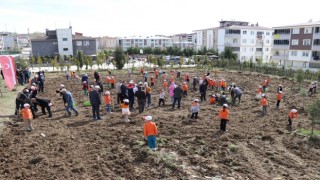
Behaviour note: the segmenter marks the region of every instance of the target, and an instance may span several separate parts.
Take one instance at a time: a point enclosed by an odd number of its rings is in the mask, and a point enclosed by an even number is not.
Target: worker
[[[106,105],[106,107],[105,108],[107,113],[111,113],[111,107],[112,97],[110,95],[110,91],[106,91],[103,96],[104,101]]]
[[[199,100],[197,99],[195,99],[191,106],[191,110],[192,116],[191,114],[191,119],[196,118],[194,119],[198,119],[198,114],[200,110]]]
[[[153,87],[154,87],[155,80],[153,75],[152,77],[151,75],[150,80],[150,86]]]
[[[282,91],[280,91],[277,93],[276,100],[277,98],[276,109],[279,109],[280,103],[283,97],[283,95]]]
[[[288,126],[291,128],[293,128],[292,119],[294,118],[298,118],[298,114],[296,109],[292,109],[289,114],[288,122],[289,122]]]
[[[228,108],[227,110],[228,106],[227,104],[223,104],[223,105],[219,112],[218,116],[220,119],[221,120],[220,125],[220,131],[226,132],[227,131],[226,129],[226,125],[229,120],[229,112]]]
[[[52,105],[51,100],[41,98],[37,98],[36,96],[36,98],[32,98],[32,102],[34,106],[35,109],[37,109],[38,104],[41,108],[42,114],[46,115],[45,108],[48,112],[48,116],[49,114],[48,118],[51,118],[52,116],[51,107],[53,104]]]
[[[156,124],[153,122],[151,122],[153,118],[151,117],[153,116],[147,115],[149,116],[144,116],[143,119],[147,122],[144,125],[144,136],[147,138],[148,146],[149,149],[155,151],[156,149],[156,137],[158,134],[158,132]]]
[[[258,100],[261,99],[262,92],[263,90],[262,91],[262,86],[259,86],[259,88],[257,90],[256,100],[257,98]]]
[[[215,104],[216,100],[216,98],[214,94],[210,95],[210,100],[209,98],[210,105],[211,105]]]
[[[260,102],[260,103],[262,107],[262,116],[266,115],[267,113],[268,100],[267,99],[265,94],[262,94],[262,98]]]
[[[162,85],[165,90],[167,90],[168,86],[168,84],[165,78],[164,81]]]
[[[130,119],[129,121],[128,117],[131,113],[129,107],[129,101],[128,99],[124,99],[122,105],[121,103],[122,115],[124,118],[124,122],[130,122]]]
[[[282,91],[283,93],[283,88],[281,84],[280,83],[277,89],[277,92]]]
[[[33,129],[32,124],[32,120],[33,116],[31,111],[30,108],[30,104],[26,103],[25,102],[24,107],[21,111],[20,109],[20,114],[21,114],[23,119],[25,123],[26,132],[27,131],[32,131]]]
[[[268,84],[268,82],[269,81],[265,80],[262,85],[263,91],[263,93],[266,93]]]
[[[187,97],[187,93],[188,89],[187,82],[183,82],[182,88],[184,96],[185,97]]]

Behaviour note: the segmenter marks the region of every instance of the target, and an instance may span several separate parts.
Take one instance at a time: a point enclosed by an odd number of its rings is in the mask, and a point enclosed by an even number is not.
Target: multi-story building
[[[316,22],[311,22],[306,23],[276,27],[273,28],[273,47],[272,54],[273,52],[272,60],[279,65],[287,67],[302,68],[320,68],[320,64],[316,61],[320,61],[320,21]]]
[[[262,60],[263,63],[269,62],[271,56],[272,40],[272,28],[262,27],[257,25],[251,24],[250,26],[249,22],[237,21],[220,21],[220,26],[206,29],[197,30],[193,31],[196,33],[196,49],[206,48],[209,49],[214,49],[219,51],[219,53],[223,52],[226,47],[232,48],[234,53],[238,55],[238,60],[242,62],[251,60],[255,62],[257,60]]]
[[[179,34],[173,35],[171,36],[172,40],[172,43],[174,47],[177,47],[181,49],[190,48],[194,48],[196,41],[196,33],[192,33],[190,34],[182,33],[184,34]]]
[[[172,47],[172,39],[164,36],[150,36],[144,37],[138,36],[140,37],[128,37],[120,38],[119,41],[119,46],[122,47],[123,50],[127,50],[130,47],[144,48],[148,47],[153,48],[159,48],[163,49],[165,48]]]
[[[42,37],[43,38],[31,39],[32,56],[53,56],[58,55],[63,56],[76,55],[78,51],[82,51],[84,55],[96,55],[97,47],[95,38],[88,37],[82,36],[81,32],[74,35],[72,33],[72,29],[71,27],[67,29],[46,30],[46,36]]]
[[[0,51],[14,50],[15,46],[15,39],[13,34],[8,32],[4,32],[0,33]]]
[[[119,46],[119,39],[118,37],[114,37],[105,36],[101,37],[98,37],[97,39],[98,45],[99,43],[98,47],[100,47],[97,49],[105,50],[103,49],[113,50],[117,47]]]

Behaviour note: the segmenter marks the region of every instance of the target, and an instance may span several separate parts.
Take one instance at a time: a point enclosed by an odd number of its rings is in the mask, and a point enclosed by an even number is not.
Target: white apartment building
[[[154,48],[158,48],[163,49],[168,47],[172,47],[172,39],[164,36],[148,36],[144,37],[140,36],[138,37],[132,36],[134,37],[127,37],[119,38],[119,44],[125,52],[129,47],[145,48],[147,47]]]
[[[197,30],[193,31],[196,33],[196,49],[206,48],[209,49],[216,49],[221,53],[227,47],[232,48],[234,53],[238,55],[238,60],[242,62],[251,60],[254,62],[259,59],[261,59],[263,63],[268,63],[271,57],[272,39],[272,29],[251,24],[250,26],[248,22],[238,21],[221,21],[219,27]]]
[[[173,45],[175,47],[177,47],[183,50],[183,49],[188,48],[193,48],[195,47],[196,37],[196,33],[192,33],[188,34],[186,33],[182,33],[180,34],[176,34],[171,36]]]

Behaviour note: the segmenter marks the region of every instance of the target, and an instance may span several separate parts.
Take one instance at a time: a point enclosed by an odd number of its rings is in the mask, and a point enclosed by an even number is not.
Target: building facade
[[[63,56],[76,55],[78,51],[83,51],[83,55],[96,55],[97,50],[96,39],[94,38],[82,36],[82,34],[72,35],[72,29],[71,27],[67,29],[46,30],[46,36],[40,38],[32,39],[31,40],[32,56],[54,56],[58,55]]]
[[[251,26],[248,22],[238,21],[221,21],[219,27],[197,30],[193,31],[196,33],[196,49],[206,48],[209,49],[214,49],[219,51],[219,53],[223,52],[226,47],[232,48],[234,53],[238,54],[238,61],[254,61],[260,60],[264,63],[268,63],[271,57],[272,39],[272,28],[263,27],[256,25],[251,24]]]
[[[320,21],[316,22],[311,22],[299,24],[285,26],[275,27],[273,29],[273,45],[272,54],[273,52],[272,61],[281,66],[299,68],[320,68],[320,62],[319,64],[320,56]]]
[[[179,34],[173,35],[171,36],[172,40],[172,43],[174,47],[177,47],[183,50],[183,49],[188,48],[194,48],[196,43],[196,33],[192,33],[188,34],[186,33],[182,33],[184,34]]]
[[[12,33],[8,33],[5,32],[1,33],[0,34],[0,49],[1,51],[14,50],[15,46],[15,38],[13,34]]]
[[[98,37],[97,39],[98,45],[98,49],[103,50],[107,49],[108,50],[112,50],[117,49],[115,48],[119,46],[119,39],[118,37],[114,37],[105,36],[101,37]]]
[[[164,49],[170,47],[172,47],[172,38],[170,38],[163,36],[148,36],[144,37],[138,36],[140,37],[127,37],[119,38],[119,46],[125,51],[130,47],[144,48],[148,47],[153,48],[157,48]]]

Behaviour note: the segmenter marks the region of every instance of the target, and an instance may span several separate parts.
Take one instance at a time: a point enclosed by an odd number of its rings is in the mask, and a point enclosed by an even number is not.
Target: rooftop
[[[242,26],[232,25],[233,26],[219,27],[215,27],[203,29],[195,30],[194,31],[210,30],[219,29],[245,29],[260,30],[272,30],[272,28],[265,27],[261,26],[254,26],[256,25],[252,26],[250,25],[246,26]]]
[[[119,39],[172,39],[167,37],[161,36],[132,36],[130,37],[123,37]]]
[[[40,37],[32,39],[30,40],[32,41],[53,41],[58,39],[54,36],[42,36],[44,37]],[[72,36],[72,40],[95,40],[95,38],[85,36],[73,35]]]
[[[275,28],[280,28],[295,27],[300,27],[315,26],[320,26],[320,21],[313,21],[315,22],[311,22],[296,24],[294,24],[282,26],[272,27]]]

